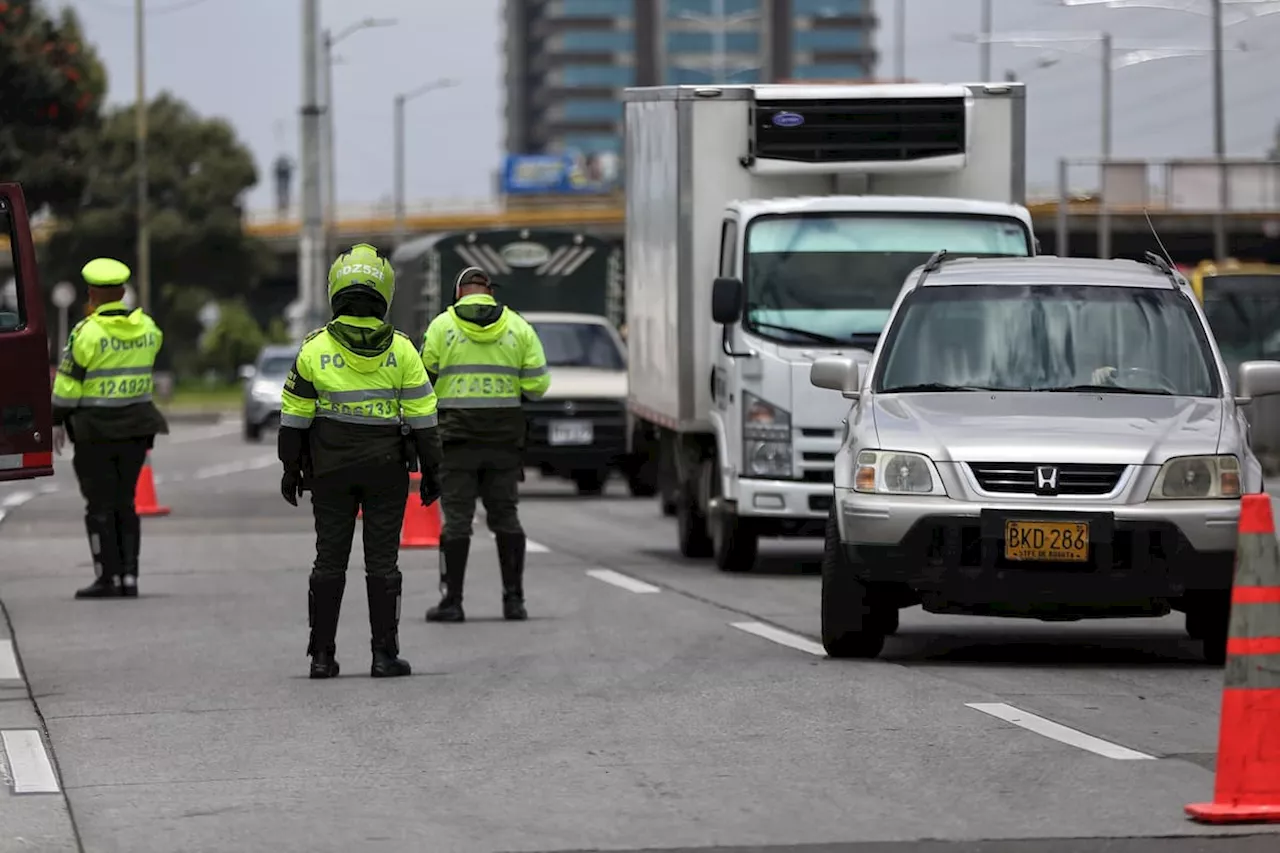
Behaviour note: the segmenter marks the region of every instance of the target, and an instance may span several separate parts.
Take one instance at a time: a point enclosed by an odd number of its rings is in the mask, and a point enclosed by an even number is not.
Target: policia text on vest
[[[494,283],[479,268],[467,268],[455,282],[455,304],[432,321],[424,337],[422,355],[428,374],[436,380],[441,413],[443,530],[440,543],[441,601],[425,613],[428,622],[463,622],[462,594],[477,497],[485,503],[487,521],[497,545],[503,589],[504,619],[526,620],[523,584],[526,538],[518,516],[518,486],[523,474],[523,451],[527,427],[521,399],[544,396],[551,382],[542,344],[532,326],[515,312],[493,299]]]
[[[441,453],[437,434],[437,397],[411,340],[383,320],[394,295],[394,271],[372,246],[359,243],[337,259],[329,271],[328,292],[334,320],[305,338],[283,388],[278,450],[283,467],[282,494],[295,507],[305,485],[310,488],[316,533],[316,554],[309,584],[311,678],[329,678],[338,675],[335,641],[357,513],[363,509],[363,536],[372,653],[371,676],[384,677],[410,675],[410,664],[399,658],[398,629],[402,576],[398,566],[399,541],[408,492],[409,471],[417,461],[421,466],[420,500],[428,506],[439,497],[438,475]]]
[[[130,311],[124,303],[124,286],[131,276],[128,267],[114,259],[98,258],[86,264],[81,273],[89,287],[89,315],[78,323],[69,335],[55,379],[52,400],[55,449],[60,453],[68,436],[74,444],[73,466],[86,506],[85,522],[97,577],[92,584],[76,592],[76,598],[136,597],[141,528],[134,504],[137,481],[156,434],[168,433],[167,423],[152,401],[154,363],[163,343],[163,334],[150,317],[139,309]]]

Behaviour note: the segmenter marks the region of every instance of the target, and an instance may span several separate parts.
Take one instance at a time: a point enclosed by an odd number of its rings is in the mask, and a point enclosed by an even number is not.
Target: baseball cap
[[[463,270],[458,276],[455,282],[455,287],[473,284],[480,285],[492,288],[496,286],[485,271],[474,265]]]

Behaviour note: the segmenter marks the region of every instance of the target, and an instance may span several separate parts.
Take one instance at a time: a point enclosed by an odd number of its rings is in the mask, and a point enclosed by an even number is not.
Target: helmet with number
[[[92,287],[121,287],[130,281],[131,272],[128,266],[121,262],[112,258],[100,257],[90,261],[82,268],[81,273],[86,283]]]
[[[361,243],[354,245],[346,252],[338,256],[328,272],[328,295],[331,305],[336,296],[352,288],[362,288],[380,297],[389,308],[392,301],[395,289],[395,272],[389,261],[382,257],[372,245]]]

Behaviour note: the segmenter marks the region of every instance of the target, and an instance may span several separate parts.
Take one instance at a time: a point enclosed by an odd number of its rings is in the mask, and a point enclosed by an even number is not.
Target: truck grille
[[[530,445],[540,446],[548,444],[549,423],[554,420],[586,419],[593,423],[594,438],[593,445],[625,445],[627,419],[624,401],[583,399],[551,400],[524,401],[522,405],[528,427],[527,440]]]
[[[1114,490],[1125,470],[1125,465],[1079,464],[1048,465],[1057,470],[1057,490],[1051,493],[1063,495],[1104,495]],[[976,463],[969,463],[969,467],[983,490],[989,493],[1008,494],[1037,494],[1037,468],[1042,466],[1032,463]]]
[[[895,99],[830,99],[756,102],[752,107],[753,142],[749,151],[755,157],[806,163],[877,162],[905,162],[966,153],[966,107],[964,98],[899,98]],[[801,116],[803,123],[778,126],[773,119],[779,112]]]

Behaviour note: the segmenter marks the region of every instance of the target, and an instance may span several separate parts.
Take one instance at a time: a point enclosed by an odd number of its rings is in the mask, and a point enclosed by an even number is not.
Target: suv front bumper
[[[844,550],[860,579],[873,582],[903,582],[922,592],[935,591],[954,599],[1017,601],[1113,601],[1179,597],[1189,591],[1231,588],[1240,502],[1218,500],[1149,502],[1129,505],[1081,502],[1051,506],[1019,501],[966,502],[942,497],[867,495],[846,488],[836,490],[837,516]],[[1007,560],[1003,550],[1004,522],[1006,518],[1087,521],[1090,526],[1089,561],[1084,563],[1045,563]]]

